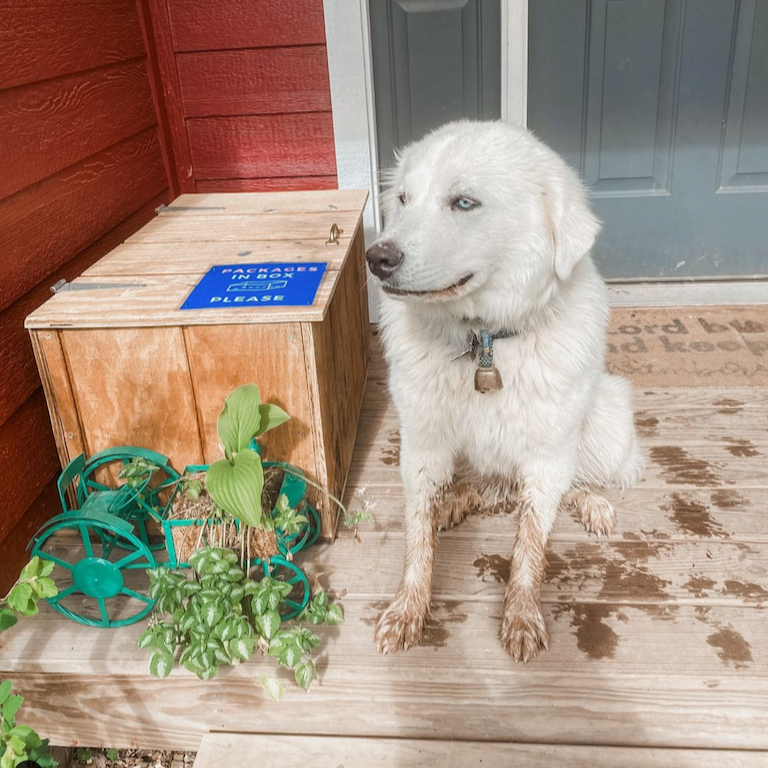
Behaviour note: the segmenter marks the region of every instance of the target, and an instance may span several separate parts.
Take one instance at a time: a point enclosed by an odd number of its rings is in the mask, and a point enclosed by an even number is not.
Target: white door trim
[[[501,12],[502,26],[502,45],[501,49],[502,65],[501,90],[501,120],[527,125],[528,56],[528,0],[502,0]]]

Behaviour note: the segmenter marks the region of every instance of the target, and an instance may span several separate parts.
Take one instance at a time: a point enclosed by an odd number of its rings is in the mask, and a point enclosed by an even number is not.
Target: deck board
[[[379,354],[372,361],[346,500],[349,506],[370,508],[375,522],[360,529],[361,543],[345,530],[333,545],[319,545],[300,556],[309,574],[344,604],[346,625],[320,629],[325,641],[317,661],[320,680],[308,695],[290,687],[281,706],[267,702],[255,679],[271,665],[260,657],[204,684],[181,669],[162,683],[146,675],[147,655],[136,647],[140,625],[117,631],[90,630],[64,620],[49,609],[0,638],[0,676],[10,676],[29,702],[29,723],[60,743],[195,750],[210,732],[249,734],[251,752],[262,755],[260,734],[273,734],[266,748],[285,758],[310,754],[329,764],[449,765],[446,756],[463,765],[549,765],[559,758],[569,765],[754,766],[768,764],[768,391],[768,379],[760,373],[745,387],[741,373],[726,387],[696,378],[689,387],[640,386],[636,388],[637,421],[648,462],[648,476],[636,490],[608,493],[617,510],[617,530],[608,540],[589,537],[570,511],[561,512],[552,539],[542,597],[551,650],[527,665],[515,665],[497,643],[504,584],[516,523],[514,506],[477,513],[453,530],[440,533],[435,573],[433,613],[422,646],[381,658],[373,647],[373,626],[398,584],[404,547],[397,416],[387,396],[385,367]],[[199,768],[218,765],[209,755],[229,755],[246,736],[207,736]],[[330,748],[320,735],[337,736]]]

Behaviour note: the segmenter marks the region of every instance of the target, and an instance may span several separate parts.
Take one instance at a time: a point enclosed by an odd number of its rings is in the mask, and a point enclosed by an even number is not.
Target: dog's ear
[[[561,280],[567,279],[578,261],[590,251],[601,228],[600,223],[592,212],[588,202],[586,188],[576,177],[560,180],[551,186],[545,198],[552,239],[554,268],[557,277]]]

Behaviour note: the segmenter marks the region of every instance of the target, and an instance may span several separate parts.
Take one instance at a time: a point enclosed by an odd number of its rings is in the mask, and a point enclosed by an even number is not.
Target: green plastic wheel
[[[253,566],[260,567],[265,575],[283,581],[292,585],[292,589],[280,609],[281,619],[285,621],[294,618],[301,613],[309,601],[311,592],[308,580],[302,570],[292,563],[280,556],[274,556],[268,561],[258,559],[253,562]]]
[[[70,514],[59,516],[35,538],[31,554],[53,562],[59,567],[54,573],[60,593],[47,601],[55,610],[74,621],[89,626],[111,628],[129,625],[147,617],[155,602],[145,593],[149,578],[143,572],[147,569],[156,567],[154,555],[148,546],[123,525],[116,525],[104,520]]]

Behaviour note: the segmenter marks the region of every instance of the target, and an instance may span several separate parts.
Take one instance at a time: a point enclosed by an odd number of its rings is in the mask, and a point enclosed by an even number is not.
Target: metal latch
[[[146,284],[126,283],[69,283],[64,279],[59,279],[50,289],[53,294],[70,291],[104,290],[118,288],[141,288],[146,287]]]
[[[339,245],[340,243],[339,239],[343,232],[336,223],[333,223],[330,230],[330,234],[329,239],[326,241],[326,245]]]

